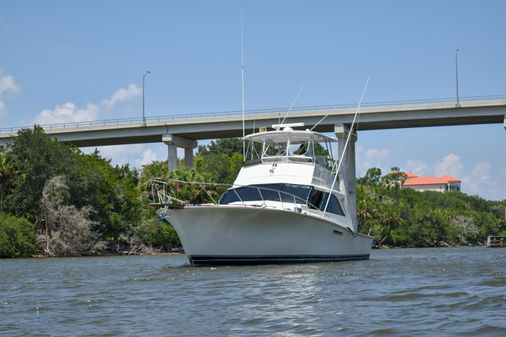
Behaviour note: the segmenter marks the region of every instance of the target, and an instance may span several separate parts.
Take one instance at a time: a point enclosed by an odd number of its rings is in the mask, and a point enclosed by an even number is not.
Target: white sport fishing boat
[[[307,130],[293,130],[294,125],[287,124],[274,130],[251,134],[244,137],[249,143],[245,162],[232,186],[223,194],[218,203],[196,205],[184,204],[177,207],[166,208],[165,218],[173,225],[192,265],[283,263],[369,259],[373,238],[356,232],[346,206],[346,195],[335,189],[338,163],[332,157],[331,145],[338,140],[321,133]]]

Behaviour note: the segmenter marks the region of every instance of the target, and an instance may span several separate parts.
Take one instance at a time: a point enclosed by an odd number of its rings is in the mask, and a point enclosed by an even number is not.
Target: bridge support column
[[[177,146],[173,144],[167,144],[168,148],[168,169],[169,171],[173,171],[177,169]]]
[[[189,168],[192,168],[194,164],[193,157],[193,148],[184,148],[185,153],[184,156],[185,162],[185,166]]]
[[[355,143],[357,139],[357,134],[355,133],[351,135],[347,150],[342,160],[342,161],[339,177],[339,188],[347,196],[347,201],[345,206],[350,217],[354,231],[358,231],[358,223],[356,207],[357,203],[356,188],[356,170],[355,147]],[[342,124],[338,124],[333,127],[338,140],[339,154],[339,160],[342,156],[342,154],[345,150],[345,144],[350,130],[349,126]]]
[[[167,134],[162,137],[163,142],[168,145],[168,167],[169,171],[174,171],[177,167],[177,148],[180,147],[185,149],[185,167],[193,167],[193,149],[197,147],[198,143],[194,140],[170,134]]]

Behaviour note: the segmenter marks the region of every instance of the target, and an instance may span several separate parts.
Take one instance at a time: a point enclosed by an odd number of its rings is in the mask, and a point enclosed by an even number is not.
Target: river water
[[[468,248],[444,248],[440,249],[410,249],[374,250],[369,261],[306,264],[229,267],[188,267],[184,256],[176,255],[0,260],[0,336],[293,336],[506,336],[506,249]]]

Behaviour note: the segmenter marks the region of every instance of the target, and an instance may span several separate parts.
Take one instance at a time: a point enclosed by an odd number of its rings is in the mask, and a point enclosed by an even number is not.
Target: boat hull
[[[173,226],[178,234],[186,254],[193,265],[289,263],[369,259],[373,237],[354,233],[350,230],[318,217],[286,210],[248,206],[224,205],[203,206],[203,205],[171,210],[168,220]]]

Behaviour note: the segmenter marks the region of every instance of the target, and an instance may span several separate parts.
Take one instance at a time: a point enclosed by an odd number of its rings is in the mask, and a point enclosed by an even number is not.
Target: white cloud
[[[111,109],[118,103],[126,101],[136,97],[140,96],[142,92],[141,88],[133,84],[129,84],[127,88],[121,88],[116,91],[110,98],[103,101],[101,104],[109,109]]]
[[[492,165],[486,162],[481,162],[476,164],[470,173],[466,175],[462,178],[463,188],[467,193],[472,194],[483,194],[483,191],[487,190],[493,187],[494,181],[492,178]]]
[[[442,161],[435,165],[435,172],[436,176],[442,176],[449,175],[457,177],[462,176],[464,172],[464,165],[461,159],[458,155],[454,154],[449,154],[443,158]]]
[[[14,95],[18,94],[21,90],[20,86],[16,83],[13,76],[11,75],[3,75],[2,77],[1,70],[0,68],[0,116],[4,115],[5,110],[5,106],[4,97],[8,95]]]
[[[103,146],[97,148],[103,158],[110,158],[113,165],[122,165],[128,163],[131,167],[142,168],[142,166],[157,160],[167,160],[167,148],[165,144],[161,143],[159,144],[137,144],[125,145]],[[82,151],[86,153],[90,153],[94,151],[95,147],[91,148],[83,148]],[[178,156],[182,156],[182,154],[178,152]]]
[[[158,156],[149,148],[146,148],[143,153],[143,157],[140,161],[140,166],[142,166],[150,163],[154,161],[158,160]]]
[[[38,116],[34,119],[34,123],[41,124],[50,124],[65,123],[78,122],[91,121],[95,120],[98,112],[99,111],[99,107],[93,104],[88,104],[86,108],[78,108],[74,103],[68,102],[61,105],[57,105],[54,109],[45,109],[40,112]]]
[[[375,167],[380,168],[383,173],[388,172],[392,166],[390,160],[392,155],[392,151],[388,149],[365,149],[360,147],[356,149],[356,157],[357,173],[359,176],[364,174],[370,168]]]
[[[12,75],[3,75],[5,76],[0,76],[0,95],[3,95],[4,93],[17,94],[21,90],[19,86],[15,83],[14,78]]]
[[[114,92],[110,98],[104,100],[99,104],[88,103],[86,107],[80,108],[73,102],[68,102],[60,105],[56,105],[54,109],[44,109],[33,119],[33,123],[44,124],[73,123],[77,122],[92,121],[97,120],[98,115],[113,108],[120,103],[131,99],[141,94],[141,89],[134,84],[130,84],[127,88],[121,88]]]
[[[366,151],[366,160],[372,162],[384,162],[390,158],[391,154],[391,150],[385,149],[370,149]]]
[[[429,165],[423,161],[419,160],[408,160],[403,168],[400,168],[404,171],[408,171],[418,176],[423,176],[430,175],[432,170],[431,169]]]

